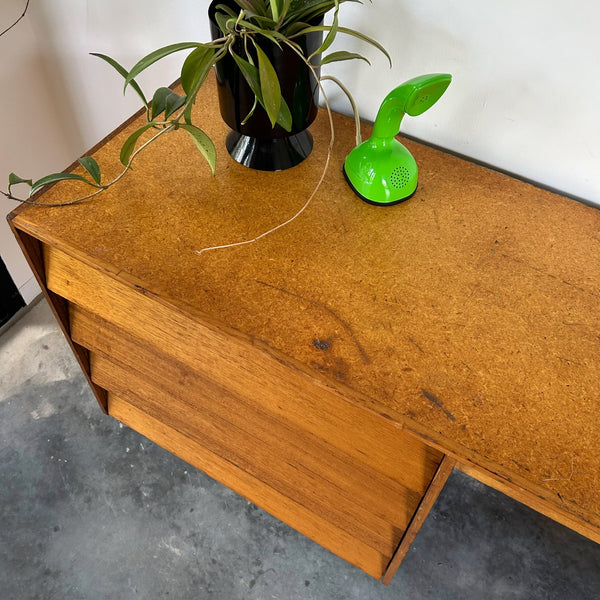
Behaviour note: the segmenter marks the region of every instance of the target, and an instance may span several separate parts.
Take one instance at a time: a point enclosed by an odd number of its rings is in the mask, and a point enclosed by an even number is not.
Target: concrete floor
[[[0,596],[3,600],[48,599],[143,599],[288,600],[302,599],[505,600],[598,600],[600,596],[600,546],[455,471],[390,587],[383,586],[138,434],[100,412],[44,300],[0,335]]]

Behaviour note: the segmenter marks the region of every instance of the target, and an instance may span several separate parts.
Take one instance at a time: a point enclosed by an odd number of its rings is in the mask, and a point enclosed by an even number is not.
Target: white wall
[[[508,0],[489,2],[474,0],[374,0],[363,5],[348,3],[342,7],[343,23],[378,39],[388,48],[395,64],[391,70],[382,56],[349,38],[343,48],[366,52],[374,65],[359,63],[330,65],[329,72],[343,79],[357,99],[362,116],[373,121],[382,98],[405,79],[427,72],[451,72],[455,80],[437,106],[418,118],[405,118],[402,130],[414,136],[596,204],[600,205],[600,120],[598,116],[600,39],[596,31],[600,18],[600,4],[594,0]],[[128,67],[153,48],[177,41],[207,39],[206,0],[174,0],[167,5],[160,0],[33,0],[26,18],[0,40],[0,76],[5,114],[0,144],[0,186],[10,171],[35,178],[65,167],[138,108],[137,96],[129,92],[123,97],[119,78],[108,66],[87,53],[94,51],[109,54]],[[30,275],[4,221],[0,225],[0,253],[27,300],[35,294]],[[172,82],[177,76],[178,57],[156,68],[140,81],[147,91]],[[0,30],[20,14],[26,0],[3,0],[0,16]],[[334,107],[348,113],[345,99],[331,88]],[[13,205],[1,198],[0,212],[7,214]]]

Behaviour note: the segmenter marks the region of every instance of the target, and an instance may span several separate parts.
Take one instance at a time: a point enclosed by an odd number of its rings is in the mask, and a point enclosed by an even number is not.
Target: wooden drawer
[[[345,398],[340,393],[299,370],[280,361],[248,342],[179,310],[140,289],[50,247],[44,247],[47,287],[70,302],[70,334],[74,342],[89,349],[92,381],[109,392],[109,413],[251,500],[285,522],[373,576],[381,577],[404,535],[443,457],[387,420]]]

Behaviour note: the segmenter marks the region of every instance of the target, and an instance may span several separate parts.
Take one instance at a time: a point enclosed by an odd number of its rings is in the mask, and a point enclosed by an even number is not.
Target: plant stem
[[[346,95],[350,103],[352,108],[355,121],[356,133],[356,146],[360,145],[362,142],[360,127],[361,126],[359,113],[354,99],[352,95],[349,90],[345,87],[339,79],[333,76],[328,75],[321,77],[321,81],[326,80],[332,81],[338,85]]]
[[[25,16],[27,12],[30,2],[30,0],[27,0],[25,7],[22,13],[19,18],[8,27],[0,33],[0,37],[7,33],[9,31],[19,23]]]
[[[293,216],[286,221],[263,233],[252,239],[218,246],[214,246],[195,251],[199,255],[212,250],[224,249],[238,246],[247,245],[256,242],[265,237],[288,225],[301,215],[308,207],[320,188],[323,182],[328,169],[331,156],[331,146],[329,146],[324,168],[320,178],[315,188],[301,209]]]

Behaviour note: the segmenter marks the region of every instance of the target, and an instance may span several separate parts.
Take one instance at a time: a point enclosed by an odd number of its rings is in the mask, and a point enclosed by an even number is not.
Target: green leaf
[[[288,132],[291,131],[293,122],[291,112],[284,98],[281,98],[281,102],[280,111],[277,119],[277,123]]]
[[[252,18],[252,23],[254,23],[263,31],[267,30],[275,33],[275,29],[277,25],[270,17],[254,16]],[[248,21],[246,18],[245,22],[248,23]]]
[[[167,98],[172,92],[170,88],[164,87],[160,87],[154,93],[151,105],[151,119],[153,120],[165,110],[166,106]]]
[[[235,17],[236,15],[235,11],[230,7],[224,4],[217,4],[215,8],[216,11],[220,11],[226,14],[230,17]]]
[[[239,56],[232,52],[232,55],[237,65],[245,79],[259,101],[262,102],[262,93],[260,85],[259,72],[258,68]]]
[[[391,57],[387,51],[380,43],[366,35],[361,33],[361,32],[343,27],[339,27],[337,32],[355,37],[373,46],[383,53],[388,60],[390,67],[392,66],[392,61]]]
[[[94,181],[99,185],[101,185],[101,171],[99,166],[97,162],[94,158],[90,156],[86,156],[78,159],[78,161],[83,167],[91,176]]]
[[[44,186],[61,181],[66,180],[76,180],[84,182],[89,185],[95,187],[99,187],[94,184],[85,178],[79,175],[71,173],[54,173],[41,178],[34,183],[33,183],[29,194],[30,198],[36,191]]]
[[[320,65],[330,64],[329,63],[348,60],[359,59],[371,64],[368,59],[357,53],[352,53],[344,51],[337,51],[339,52],[334,52],[322,58]]]
[[[231,17],[225,13],[221,13],[217,12],[215,15],[215,19],[221,31],[225,37],[229,33],[227,24],[231,21]]]
[[[257,102],[266,110],[265,104],[263,100],[261,85],[259,75],[259,69],[244,59],[233,53],[232,55],[241,72],[255,96]],[[292,117],[291,112],[285,100],[281,97],[280,111],[275,122],[281,125],[286,131],[290,131],[292,127]],[[244,122],[253,114],[255,107],[254,105],[249,114],[244,118]]]
[[[11,172],[9,175],[9,192],[10,190],[10,186],[22,183],[24,183],[30,186],[32,185],[32,180],[30,179],[25,179],[18,176],[14,173]]]
[[[151,119],[153,120],[164,111],[165,113],[164,120],[167,120],[173,113],[184,105],[187,99],[185,95],[181,96],[174,92],[170,88],[162,87],[157,89],[153,97],[152,102]]]
[[[175,112],[184,105],[187,99],[186,95],[181,96],[174,92],[172,92],[166,97],[165,114],[165,121]]]
[[[301,22],[295,22],[288,25],[283,32],[288,38],[290,38],[297,34],[301,34],[304,30],[310,27],[307,23]]]
[[[338,0],[334,0],[335,4],[335,10],[332,23],[328,33],[319,49],[312,54],[310,58],[318,55],[327,50],[333,43],[337,34],[339,25],[338,17],[339,9],[339,4]]]
[[[279,4],[279,0],[271,0],[270,2],[270,6],[271,14],[272,18],[275,23],[279,22],[281,8]]]
[[[191,52],[184,62],[181,72],[181,80],[182,86],[187,95],[193,95],[205,80],[214,62],[215,54],[215,49],[204,45],[197,48]]]
[[[242,9],[246,11],[248,15],[255,16],[260,16],[264,17],[268,16],[267,6],[264,0],[235,0],[236,4]]]
[[[123,67],[116,61],[110,57],[106,55],[98,53],[91,53],[92,55],[100,58],[107,62],[110,65],[120,74],[126,79],[128,75],[128,71]],[[135,80],[131,80],[130,84],[134,90],[138,95],[141,99],[143,103],[146,108],[148,107],[148,103],[140,87]]]
[[[182,43],[172,44],[156,50],[146,56],[136,63],[129,72],[125,80],[125,88],[129,85],[136,76],[157,61],[169,55],[179,51],[191,48],[195,48],[201,45],[197,42],[180,42]]]
[[[283,5],[281,11],[280,19],[280,23],[282,23],[285,19],[290,9],[291,4],[291,0],[283,0]]]
[[[287,21],[289,23],[300,21],[309,22],[316,18],[321,17],[335,6],[334,0],[292,0],[290,10],[288,14]],[[339,0],[340,4],[347,0]]]
[[[271,0],[269,5],[273,22],[273,29],[279,29],[280,25],[284,22],[285,18],[289,11],[290,7],[291,0]]]
[[[338,33],[343,33],[357,38],[375,47],[385,55],[389,62],[390,66],[393,64],[390,56],[383,46],[375,40],[355,30],[342,27],[338,27]],[[317,26],[310,26],[295,33],[288,37],[294,38],[304,34],[319,31],[330,31],[331,27],[332,26],[321,25]]]
[[[199,128],[193,125],[187,124],[180,124],[179,127],[187,132],[190,136],[201,153],[207,161],[211,169],[213,175],[215,174],[216,166],[216,149],[212,141],[205,132],[204,132]]]
[[[148,129],[153,126],[153,123],[146,123],[131,134],[124,143],[121,149],[120,156],[120,160],[123,165],[127,167],[136,144],[140,136]]]
[[[271,122],[273,127],[278,119],[281,106],[281,91],[279,81],[275,69],[262,49],[255,43],[258,60],[259,75],[261,91],[264,107]]]

